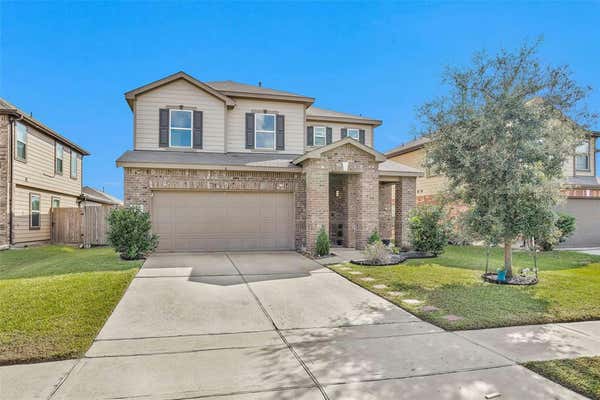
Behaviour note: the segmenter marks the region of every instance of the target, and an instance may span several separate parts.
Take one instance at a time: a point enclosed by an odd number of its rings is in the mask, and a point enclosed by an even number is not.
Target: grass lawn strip
[[[574,359],[557,360],[538,362],[530,362],[523,365],[541,375],[551,380],[583,395],[595,400],[600,400],[600,357],[586,357]]]
[[[600,297],[597,292],[600,285],[600,263],[583,264],[587,262],[598,262],[600,258],[572,252],[555,252],[544,254],[540,257],[540,283],[530,287],[520,287],[483,283],[480,278],[481,270],[474,270],[469,266],[485,264],[485,249],[474,247],[449,247],[444,256],[431,259],[388,267],[360,267],[349,263],[332,268],[350,280],[378,294],[423,319],[448,330],[491,328],[496,327],[596,319],[600,318]],[[466,268],[447,267],[441,261],[465,259]],[[544,269],[545,257],[552,261],[550,270]],[[521,266],[526,266],[525,259],[520,258]],[[350,267],[352,270],[341,270],[341,266]],[[403,300],[418,300],[422,303],[411,301],[407,302]],[[432,310],[429,306],[435,307],[439,310]],[[365,281],[364,277],[373,278]]]
[[[66,359],[83,355],[120,299],[142,262],[123,262],[112,249],[100,248],[83,250],[60,246],[45,246],[35,248],[0,252],[1,277],[11,277],[0,281],[0,364],[8,364]],[[47,258],[41,257],[45,252],[54,263],[54,268],[63,274],[56,274]],[[98,260],[97,271],[93,271],[94,260]],[[84,265],[83,270],[88,272],[79,272],[78,264]],[[31,261],[27,262],[27,254],[31,254]],[[26,278],[15,278],[18,276],[35,276]]]

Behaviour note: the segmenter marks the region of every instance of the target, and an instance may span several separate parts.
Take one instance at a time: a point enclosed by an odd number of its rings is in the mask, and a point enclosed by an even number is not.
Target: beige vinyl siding
[[[302,154],[304,151],[304,139],[305,135],[304,114],[305,106],[300,103],[269,101],[250,99],[235,98],[236,106],[232,109],[227,111],[227,152],[265,152],[265,150],[254,150],[246,149],[245,144],[245,114],[251,112],[262,112],[266,109],[268,113],[283,114],[285,117],[285,150],[279,150],[278,153],[295,154]]]
[[[436,195],[444,191],[447,186],[447,180],[443,175],[428,176],[427,173],[422,177],[417,178],[416,188],[417,196],[425,196]],[[423,165],[425,157],[425,149],[421,148],[411,152],[406,153],[390,158],[392,160],[414,168],[425,170]]]
[[[139,150],[161,150],[166,148],[159,147],[159,108],[177,108],[181,105],[185,108],[203,112],[203,149],[190,149],[185,151],[224,152],[225,106],[223,101],[182,79],[180,79],[164,86],[159,87],[137,97],[135,103],[135,138],[134,149]]]
[[[40,190],[21,187],[15,187],[14,191],[13,220],[13,227],[14,243],[19,244],[31,242],[50,241],[51,229],[50,211],[52,198],[60,198],[60,207],[77,207],[77,197],[73,196]],[[30,195],[31,193],[40,195],[40,229],[30,229]]]
[[[72,151],[68,146],[64,145],[63,162],[63,171],[62,175],[55,174],[54,168],[55,164],[55,140],[31,127],[27,125],[27,142],[26,161],[22,161],[13,159],[14,173],[13,183],[17,185],[23,185],[67,194],[77,196],[81,194],[82,170],[82,159],[81,155],[78,156],[77,173],[77,179],[72,179],[70,171]]]
[[[565,177],[582,176],[596,176],[596,162],[595,158],[596,150],[595,152],[597,138],[591,136],[590,141],[589,151],[589,155],[590,171],[575,171],[575,156],[568,157],[563,166],[563,173]]]
[[[308,120],[306,122],[306,126],[321,126],[328,127],[332,128],[332,143],[341,139],[341,129],[346,128],[365,129],[365,145],[373,148],[373,128],[371,125],[359,124],[341,123],[337,123],[322,121]],[[305,151],[309,151],[319,146],[306,146],[306,132],[304,132],[304,143],[306,147]]]

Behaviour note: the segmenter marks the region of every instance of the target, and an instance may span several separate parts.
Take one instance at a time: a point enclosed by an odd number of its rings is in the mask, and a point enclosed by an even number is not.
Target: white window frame
[[[588,172],[590,171],[590,155],[591,141],[589,140],[585,140],[578,146],[577,147],[585,145],[587,145],[587,152],[578,152],[576,147],[576,150],[574,162],[575,171]],[[582,169],[577,167],[577,158],[580,157],[585,157],[586,161],[586,168]]]
[[[36,193],[30,193],[30,202],[29,206],[30,210],[30,214],[29,229],[32,230],[37,230],[41,228],[41,195]],[[39,209],[34,211],[33,206],[33,198],[37,198],[38,202],[38,205]],[[33,225],[33,217],[34,213],[38,215],[38,225]]]
[[[356,140],[359,141],[360,139],[360,130],[357,128],[347,128],[347,137],[351,137],[351,138]],[[350,133],[351,131],[355,131],[356,133],[356,137],[352,136]]]
[[[323,146],[327,144],[327,128],[324,126],[315,126],[313,129],[313,145],[316,146]],[[317,136],[317,129],[322,129],[323,134],[321,135],[323,136]],[[322,144],[317,144],[317,137],[324,139]]]
[[[28,138],[27,127],[23,124],[19,122],[16,122],[15,137],[15,155],[18,160],[22,161],[26,161],[27,157],[27,144]],[[25,156],[21,158],[18,154],[18,143],[22,143],[24,146],[24,150]],[[20,140],[19,137],[19,133],[21,127],[22,131],[23,134],[24,132],[24,137],[25,141]]]
[[[55,145],[55,174],[62,175],[63,175],[64,171],[64,146],[60,143],[56,142]],[[58,165],[58,160],[62,161],[61,162],[61,170],[59,171],[57,167]],[[59,153],[60,153],[60,157],[59,158]],[[60,148],[60,152],[59,151]]]
[[[70,177],[73,179],[77,179],[78,173],[78,162],[77,162],[79,154],[73,150],[71,150],[70,167]]]
[[[276,150],[276,137],[277,125],[276,127],[277,121],[276,114],[265,113],[261,114],[255,114],[254,139],[254,148],[264,150]],[[263,130],[257,130],[257,115],[268,116],[273,116],[273,131]],[[273,147],[258,147],[256,138],[258,133],[273,133]]]
[[[193,110],[177,109],[169,109],[169,147],[178,148],[193,148],[194,143],[193,142],[193,130],[194,126],[193,115]],[[184,130],[190,130],[190,146],[171,146],[171,129]],[[171,124],[172,124],[172,111],[179,112],[186,112],[190,114],[190,119],[191,121],[190,128],[176,128],[178,127],[173,128]]]
[[[51,201],[51,207],[52,209],[56,208],[60,208],[60,205],[61,201],[60,197],[52,196]],[[55,208],[55,201],[59,202],[58,203],[58,204]]]

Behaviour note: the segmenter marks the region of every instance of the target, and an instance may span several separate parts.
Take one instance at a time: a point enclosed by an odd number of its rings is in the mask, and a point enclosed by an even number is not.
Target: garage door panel
[[[600,246],[600,199],[568,199],[560,208],[559,210],[575,217],[576,221],[576,229],[574,233],[566,242],[561,244],[562,247],[596,247]]]
[[[293,195],[289,193],[218,192],[155,192],[153,199],[153,229],[160,236],[159,251],[206,251],[294,249],[294,212]]]

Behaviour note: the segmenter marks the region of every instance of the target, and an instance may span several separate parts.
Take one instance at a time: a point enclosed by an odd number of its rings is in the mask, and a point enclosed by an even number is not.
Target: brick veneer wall
[[[9,116],[5,115],[0,115],[0,248],[5,247],[9,244],[9,211],[8,206],[9,184],[9,173],[10,153],[8,145],[9,142],[10,126]]]
[[[124,168],[125,205],[142,205],[146,211],[152,212],[152,191],[161,189],[207,191],[242,191],[283,192],[294,193],[295,205],[295,238],[296,248],[300,249],[305,246],[306,208],[306,197],[304,177],[301,173],[243,171],[198,170],[135,168]]]
[[[380,183],[379,188],[379,232],[381,239],[390,240],[394,239],[394,227],[395,223],[394,212],[394,200],[393,193],[395,185],[394,183]]]
[[[330,183],[329,188],[330,222],[329,235],[332,243],[347,246],[348,216],[348,196],[347,175],[337,174],[332,174],[329,179]],[[341,236],[337,235],[341,232]],[[341,244],[337,242],[341,240]]]
[[[397,246],[409,246],[410,242],[409,231],[407,225],[410,211],[416,206],[416,178],[412,177],[402,177],[400,182],[396,183],[395,200],[395,211],[396,215],[395,222],[395,242]]]
[[[346,144],[321,154],[320,158],[307,160],[303,163],[306,179],[306,204],[307,208],[306,227],[307,247],[310,251],[314,251],[317,234],[321,226],[329,227],[329,173],[340,173],[349,174],[348,183],[348,246],[355,246],[360,249],[365,247],[369,235],[379,227],[379,190],[378,185],[379,178],[378,165],[373,156],[350,144]]]

